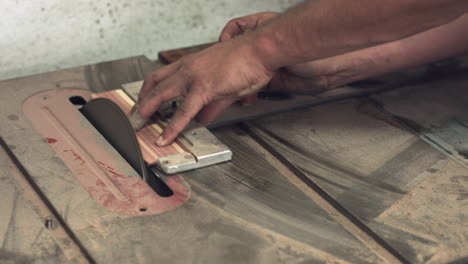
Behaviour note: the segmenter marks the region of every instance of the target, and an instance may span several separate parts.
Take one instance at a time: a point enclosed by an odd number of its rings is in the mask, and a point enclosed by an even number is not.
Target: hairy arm
[[[435,27],[451,22],[468,11],[468,1],[460,0],[360,0],[349,1],[337,0],[311,0],[291,9],[267,22],[256,30],[255,38],[256,48],[262,60],[268,69],[274,70],[280,67],[326,58],[392,41],[398,40]]]
[[[468,27],[468,13],[445,25],[433,28],[406,38],[336,56],[328,58],[291,66],[289,68],[300,76],[305,77],[304,80],[308,77],[315,77],[316,82],[312,84],[306,81],[301,85],[297,85],[297,90],[292,92],[309,93],[313,93],[315,89],[314,85],[318,85],[324,89],[331,89],[356,81],[381,75],[387,73],[401,70],[468,53],[468,34],[466,34]]]

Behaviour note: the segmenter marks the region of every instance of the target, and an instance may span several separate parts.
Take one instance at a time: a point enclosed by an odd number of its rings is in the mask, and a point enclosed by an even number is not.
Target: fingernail
[[[164,142],[164,138],[161,136],[159,136],[156,141],[156,144],[161,147],[163,146]]]

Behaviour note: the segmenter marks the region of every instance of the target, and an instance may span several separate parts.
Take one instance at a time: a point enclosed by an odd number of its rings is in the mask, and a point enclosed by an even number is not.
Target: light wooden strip
[[[151,151],[151,150],[142,138],[137,136],[137,139],[139,143],[141,150],[145,160],[146,161],[148,162],[146,158],[148,158],[148,160],[156,160],[160,157]]]
[[[123,90],[119,89],[120,90],[115,90],[115,93],[121,98],[131,107],[133,107],[135,103]]]
[[[135,105],[135,103],[123,90],[119,89],[120,90],[115,90],[115,93],[129,105],[130,109]],[[152,124],[147,126],[155,130],[154,136],[154,140],[156,140],[160,133],[162,133],[163,129],[160,124],[156,123],[154,123]],[[179,152],[184,152],[184,149],[177,143],[172,143],[172,146]],[[151,135],[150,133],[146,133],[146,134],[149,138]]]
[[[131,109],[135,104],[135,103],[131,97],[126,94],[123,90],[119,89],[120,90],[115,90],[115,94],[117,94],[120,98],[118,99],[122,99],[129,105],[129,109]],[[162,133],[163,129],[161,125],[159,123],[155,122],[152,124],[148,125],[148,127],[154,129],[155,131],[153,135],[154,136],[154,140],[156,140],[160,133]],[[172,146],[178,150],[180,152],[184,152],[184,149],[177,143],[172,143]],[[150,133],[146,133],[146,135],[151,138],[152,134]]]

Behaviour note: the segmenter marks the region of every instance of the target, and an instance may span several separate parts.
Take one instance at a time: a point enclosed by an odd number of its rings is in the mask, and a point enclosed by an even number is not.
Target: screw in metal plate
[[[45,220],[45,227],[50,230],[53,230],[57,228],[57,224],[55,220],[50,216],[47,216]]]

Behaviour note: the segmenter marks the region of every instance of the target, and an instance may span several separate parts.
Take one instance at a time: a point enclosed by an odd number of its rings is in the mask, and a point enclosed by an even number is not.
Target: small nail
[[[159,136],[156,141],[156,143],[157,145],[162,147],[164,142],[164,140],[162,136]]]

